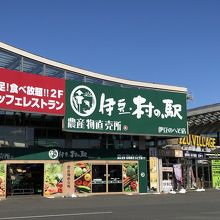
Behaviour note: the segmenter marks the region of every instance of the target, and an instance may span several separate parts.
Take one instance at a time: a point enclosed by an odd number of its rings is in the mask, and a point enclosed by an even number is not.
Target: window
[[[45,75],[48,76],[50,76],[58,78],[64,78],[64,70],[60,69],[50,66],[46,65],[45,71]]]
[[[41,74],[42,76],[43,72],[43,64],[33,60],[26,58],[24,58],[23,61],[23,67],[22,71],[25,72],[27,72],[35,74]]]
[[[85,81],[84,80],[84,76],[81,75],[73,72],[66,72],[66,79],[73,80],[81,82]]]

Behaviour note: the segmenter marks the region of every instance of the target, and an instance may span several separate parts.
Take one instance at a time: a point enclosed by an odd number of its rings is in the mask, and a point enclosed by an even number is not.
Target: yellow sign
[[[199,147],[202,147],[215,148],[216,140],[215,138],[199,136],[200,135],[195,135],[189,134],[188,136],[183,138],[179,138],[179,144],[182,145],[187,145]]]
[[[149,161],[150,175],[150,188],[153,189],[157,189],[158,187],[158,158],[156,157],[149,157]]]

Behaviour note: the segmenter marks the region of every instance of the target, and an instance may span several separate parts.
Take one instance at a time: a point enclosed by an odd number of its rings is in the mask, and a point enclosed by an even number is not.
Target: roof
[[[190,131],[193,131],[193,133],[203,133],[210,132],[208,133],[219,131],[220,129],[220,103],[217,103],[215,104],[203,106],[196,108],[188,110],[187,114]]]
[[[28,69],[32,68],[30,72],[38,72],[44,67],[39,67],[38,63],[45,64],[54,67],[58,69],[57,74],[58,77],[63,77],[64,73],[60,74],[58,70],[62,70],[72,72],[72,74],[78,73],[80,78],[80,76],[90,77],[94,78],[98,80],[106,81],[129,86],[141,88],[150,88],[154,89],[165,90],[182,93],[187,93],[187,88],[183,87],[174,86],[158,84],[156,83],[149,83],[130,80],[114,77],[82,69],[65,64],[42,57],[23,50],[17,48],[9,45],[2,42],[0,42],[0,48],[4,51],[10,52],[9,54],[5,54],[0,52],[0,64],[3,68],[16,69],[19,61],[19,57],[14,56],[16,55],[21,56],[33,60],[31,61],[36,61],[36,65],[35,63],[34,67],[32,62],[31,68],[27,61],[25,64],[27,69]],[[53,76],[55,76],[53,72]]]

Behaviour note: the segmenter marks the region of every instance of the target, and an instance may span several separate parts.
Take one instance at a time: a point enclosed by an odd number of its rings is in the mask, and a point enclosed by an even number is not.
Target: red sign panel
[[[43,76],[27,73],[9,70],[0,68],[0,108],[14,111],[31,112],[59,115],[64,115],[65,103],[65,80],[56,78]]]

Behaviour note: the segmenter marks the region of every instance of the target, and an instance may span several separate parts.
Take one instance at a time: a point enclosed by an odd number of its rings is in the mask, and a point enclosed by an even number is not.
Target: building
[[[17,194],[41,194],[45,196],[68,196],[83,193],[93,194],[104,193],[146,193],[148,188],[159,189],[155,184],[158,180],[156,167],[159,162],[158,155],[154,154],[155,148],[148,148],[148,140],[164,139],[176,137],[182,137],[187,135],[187,122],[186,105],[187,89],[183,87],[172,86],[126,80],[92,72],[67,65],[44,58],[16,48],[0,42],[0,179],[1,183],[0,196],[7,196]]]
[[[220,188],[220,162],[219,157],[220,135],[220,104],[218,103],[216,104],[209,105],[189,110],[188,113],[189,132],[198,136],[200,136],[201,141],[200,144],[201,145],[202,139],[207,141],[204,143],[202,143],[203,147],[202,148],[203,152],[202,153],[202,157],[198,160],[191,158],[195,161],[194,163],[196,168],[195,173],[197,180],[201,180],[205,183],[203,184],[205,188]]]
[[[182,185],[180,186],[188,190],[193,189],[220,188],[220,167],[219,152],[220,140],[219,136],[220,128],[220,104],[212,104],[214,105],[203,106],[188,110],[187,115],[189,130],[189,135],[178,139],[167,139],[163,141],[159,150],[159,156],[162,160],[162,169],[163,176],[162,180],[165,186],[169,181],[170,187],[176,189],[177,187],[172,180],[172,178],[175,174],[175,165],[177,168],[177,174]]]

